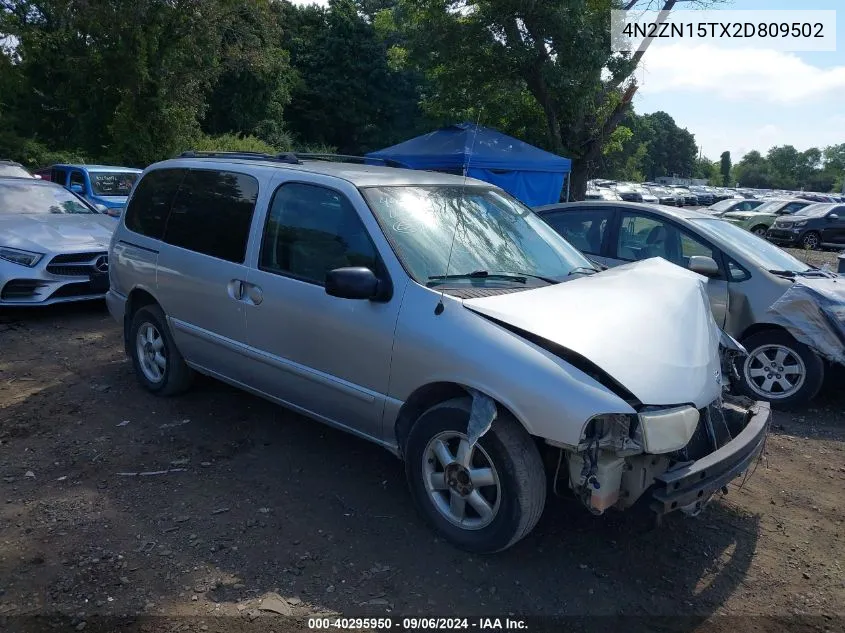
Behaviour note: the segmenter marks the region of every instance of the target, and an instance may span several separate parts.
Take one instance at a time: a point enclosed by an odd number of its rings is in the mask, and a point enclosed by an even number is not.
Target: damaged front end
[[[727,394],[701,410],[688,406],[668,408],[644,407],[635,415],[599,415],[586,424],[582,441],[575,452],[567,454],[568,485],[592,513],[601,514],[609,508],[625,509],[632,505],[651,488],[651,507],[659,516],[679,509],[691,515],[700,512],[716,491],[725,490],[728,483],[749,469],[762,453],[771,416],[769,404]]]

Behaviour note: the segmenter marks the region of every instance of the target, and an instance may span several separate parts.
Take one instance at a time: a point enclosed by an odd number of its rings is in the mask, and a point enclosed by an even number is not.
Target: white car
[[[102,298],[108,289],[108,247],[114,228],[114,220],[98,212],[80,197],[58,185],[44,180],[0,177],[0,306],[30,306]]]

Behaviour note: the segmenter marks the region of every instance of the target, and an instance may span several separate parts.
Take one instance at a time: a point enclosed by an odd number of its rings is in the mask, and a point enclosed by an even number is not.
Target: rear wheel
[[[824,378],[824,364],[821,358],[811,349],[797,340],[785,331],[771,330],[755,334],[742,341],[749,353],[739,369],[742,390],[751,398],[769,401],[773,404],[788,407],[804,404],[815,397],[822,385]]]
[[[473,552],[493,552],[506,549],[524,537],[534,528],[542,513],[546,495],[546,478],[539,452],[531,437],[518,422],[506,413],[499,415],[487,433],[471,449],[467,436],[471,398],[457,398],[434,406],[421,415],[410,432],[406,446],[406,473],[414,502],[422,517],[447,540],[459,548]]]
[[[819,247],[820,243],[820,235],[814,231],[810,231],[805,234],[801,239],[801,247],[810,250],[814,250]]]
[[[765,237],[766,233],[767,233],[768,227],[764,225],[759,225],[752,228],[751,232],[760,237]]]
[[[129,347],[136,375],[140,383],[149,391],[158,395],[169,396],[183,392],[189,387],[193,377],[193,372],[187,365],[178,350],[166,325],[166,318],[162,310],[157,305],[147,305],[137,310],[131,321],[129,336]]]

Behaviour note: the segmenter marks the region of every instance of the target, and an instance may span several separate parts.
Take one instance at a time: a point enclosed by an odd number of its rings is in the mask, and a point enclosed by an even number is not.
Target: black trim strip
[[[159,250],[139,245],[135,243],[121,239],[117,241],[121,244],[156,254],[159,254]]]

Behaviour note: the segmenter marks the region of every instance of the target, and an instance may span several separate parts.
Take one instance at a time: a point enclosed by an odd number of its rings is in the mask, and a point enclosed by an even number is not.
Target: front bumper
[[[103,251],[88,251],[77,253],[48,254],[34,267],[30,268],[0,261],[0,305],[21,307],[30,306],[40,306],[84,300],[102,299],[108,290],[107,253]]]
[[[776,244],[790,245],[799,243],[803,231],[800,229],[790,229],[770,228],[766,234],[766,239]]]
[[[655,477],[655,486],[653,490],[651,507],[657,514],[662,515],[681,509],[700,510],[712,495],[743,473],[759,458],[763,450],[768,433],[771,417],[770,404],[763,402],[757,402],[749,410],[750,419],[738,435],[715,451],[693,462]]]

